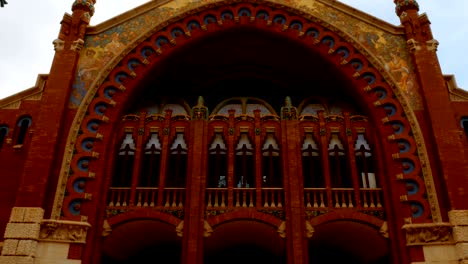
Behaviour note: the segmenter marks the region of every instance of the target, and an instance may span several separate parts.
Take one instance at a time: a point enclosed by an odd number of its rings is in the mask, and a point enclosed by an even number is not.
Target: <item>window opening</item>
[[[236,155],[236,186],[239,188],[245,188],[254,187],[254,160],[253,153],[254,153],[252,145],[248,136],[246,132],[241,132],[241,134],[235,151]]]
[[[463,117],[461,121],[461,125],[464,130],[466,136],[468,137],[468,117]]]
[[[159,179],[161,156],[161,144],[157,132],[152,132],[145,147],[144,152],[142,171],[142,177],[140,177],[140,186],[147,187],[157,187],[159,184]]]
[[[215,133],[213,140],[209,147],[209,161],[210,166],[208,166],[209,170],[208,175],[208,187],[217,188],[227,188],[227,177],[226,179],[227,171],[227,148],[224,140],[221,133],[217,132],[219,133]]]
[[[346,165],[346,161],[345,150],[343,145],[339,137],[338,133],[332,133],[330,141],[328,148],[330,169],[330,172],[332,187],[352,187],[351,182],[347,176]]]
[[[114,180],[113,187],[129,187],[131,184],[135,155],[135,145],[133,137],[131,132],[127,132],[123,140],[119,149],[116,165],[115,175]]]
[[[8,127],[4,126],[1,126],[0,129],[0,149],[2,149],[2,147],[8,133]]]
[[[19,121],[17,126],[18,132],[17,136],[16,145],[20,145],[24,144],[27,132],[32,122],[31,118],[27,117],[26,117],[24,118],[23,118]]]
[[[356,163],[359,176],[360,174],[360,179],[361,187],[366,188],[377,188],[374,170],[373,169],[372,155],[370,147],[368,143],[364,137],[364,133],[359,133],[356,142],[354,152],[355,150]]]
[[[167,173],[167,187],[185,187],[186,176],[187,172],[187,145],[182,132],[177,132],[173,142],[170,149],[169,162]]]
[[[304,187],[309,188],[313,188],[324,187],[324,182],[319,152],[319,148],[314,139],[313,134],[309,132],[305,136],[301,151],[302,151],[302,163],[304,182]]]
[[[262,187],[278,187],[282,186],[281,175],[282,170],[281,169],[280,150],[276,140],[273,133],[267,133],[267,134],[262,150]]]

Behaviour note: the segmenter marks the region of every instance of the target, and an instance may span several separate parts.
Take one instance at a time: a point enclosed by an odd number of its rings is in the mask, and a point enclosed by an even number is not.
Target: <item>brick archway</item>
[[[142,78],[148,75],[156,67],[170,58],[172,54],[196,41],[202,41],[204,36],[230,28],[247,27],[282,36],[290,41],[307,47],[327,60],[342,75],[348,78],[361,105],[365,106],[375,123],[381,123],[378,128],[381,135],[387,140],[382,140],[386,150],[392,152],[385,159],[395,170],[394,175],[387,175],[401,180],[400,189],[405,189],[408,182],[417,184],[419,188],[409,196],[401,207],[407,208],[406,204],[420,212],[419,221],[424,222],[430,218],[439,219],[438,206],[428,206],[437,202],[435,195],[429,195],[429,200],[425,199],[426,187],[433,185],[429,167],[420,165],[427,162],[422,137],[415,118],[394,82],[377,63],[357,44],[340,31],[319,20],[303,15],[298,11],[265,2],[260,4],[243,3],[205,7],[195,11],[187,12],[186,16],[172,18],[162,25],[149,31],[132,49],[125,52],[108,68],[103,70],[100,79],[96,81],[83,102],[74,121],[74,125],[68,139],[70,147],[64,159],[52,218],[59,218],[62,210],[66,219],[80,219],[93,210],[85,209],[93,204],[88,193],[95,193],[104,182],[102,178],[95,178],[97,164],[106,164],[105,158],[107,140],[112,132],[112,121],[117,120],[126,107],[128,99],[138,94]],[[402,209],[401,217],[414,217],[410,210]],[[78,191],[74,185],[78,180],[84,182],[84,187]],[[398,202],[397,198],[391,198],[391,202]],[[69,175],[70,168],[74,171],[74,175]],[[408,147],[402,152],[401,145]],[[81,209],[72,212],[73,208]],[[65,198],[65,190],[69,194]]]

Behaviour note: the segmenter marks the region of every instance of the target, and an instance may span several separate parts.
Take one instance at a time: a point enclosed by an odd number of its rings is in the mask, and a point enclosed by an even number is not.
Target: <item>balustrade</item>
[[[346,208],[354,208],[358,210],[383,210],[382,203],[382,188],[359,188],[359,193],[360,205],[356,200],[355,189],[351,188],[333,188],[329,190],[325,188],[304,188],[304,203],[306,210],[328,210]],[[228,188],[206,188],[206,209],[210,210],[225,209],[229,207],[228,201],[232,200],[234,208],[256,207],[256,203],[257,199],[261,199],[261,208],[280,209],[284,207],[284,188],[261,188],[261,197],[257,197],[257,188],[233,188],[231,200]],[[158,205],[158,198],[159,192],[158,188],[144,187],[136,187],[135,198],[132,204],[131,199],[131,187],[112,187],[109,194],[108,207],[116,208],[135,207],[160,207],[167,209],[183,208],[185,200],[185,188],[164,188],[162,195],[162,203]],[[327,198],[330,193],[330,199]],[[327,203],[331,200],[331,204]]]

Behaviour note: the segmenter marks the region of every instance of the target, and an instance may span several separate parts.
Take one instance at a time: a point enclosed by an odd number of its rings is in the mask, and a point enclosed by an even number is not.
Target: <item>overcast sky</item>
[[[44,0],[40,1],[26,0],[7,0],[8,4],[0,10],[0,99],[34,86],[38,74],[49,72],[54,53],[52,41],[57,38],[61,20],[64,13],[71,13],[71,6],[74,0]],[[430,19],[434,37],[440,43],[437,54],[444,74],[454,74],[459,87],[468,90],[468,53],[466,49],[468,41],[468,0],[418,0],[420,7],[420,13],[426,13]],[[397,26],[401,23],[395,13],[393,0],[340,0],[345,3]],[[95,25],[149,1],[147,0],[97,0],[95,13],[91,20],[91,25]]]

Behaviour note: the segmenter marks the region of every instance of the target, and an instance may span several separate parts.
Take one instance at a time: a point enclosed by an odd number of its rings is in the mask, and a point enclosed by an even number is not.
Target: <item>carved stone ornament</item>
[[[213,234],[213,230],[207,221],[205,219],[203,229],[204,230],[203,235],[204,237],[208,237],[211,236],[212,232]]]
[[[70,48],[73,51],[80,52],[84,45],[84,41],[82,39],[78,39],[74,41],[73,42]]]
[[[426,41],[426,46],[428,51],[437,51],[438,45],[439,47],[439,42],[437,40],[433,39],[431,40]]]
[[[379,231],[379,233],[380,233],[382,237],[387,238],[389,238],[388,227],[388,225],[386,221],[384,221]]]
[[[312,225],[309,221],[306,221],[306,236],[307,238],[311,238],[313,235],[315,231],[314,227]]]
[[[284,221],[282,222],[281,222],[280,226],[279,226],[277,231],[280,237],[285,238],[286,238],[286,222]]]
[[[416,245],[439,244],[452,244],[452,225],[448,223],[431,223],[429,224],[407,224],[402,227],[406,232],[406,242],[408,246]]]
[[[183,220],[177,225],[175,231],[176,229],[177,236],[182,237],[183,237],[183,230],[184,226],[184,222]]]
[[[417,51],[421,50],[421,44],[417,41],[414,39],[409,39],[407,42],[408,47],[410,52],[413,53],[417,52]]]
[[[64,41],[60,39],[55,39],[53,42],[55,52],[56,51],[60,51],[64,49]]]
[[[63,220],[43,220],[41,223],[41,228],[39,238],[40,241],[54,242],[71,243],[86,243],[87,230],[92,226],[86,222],[71,221]]]

